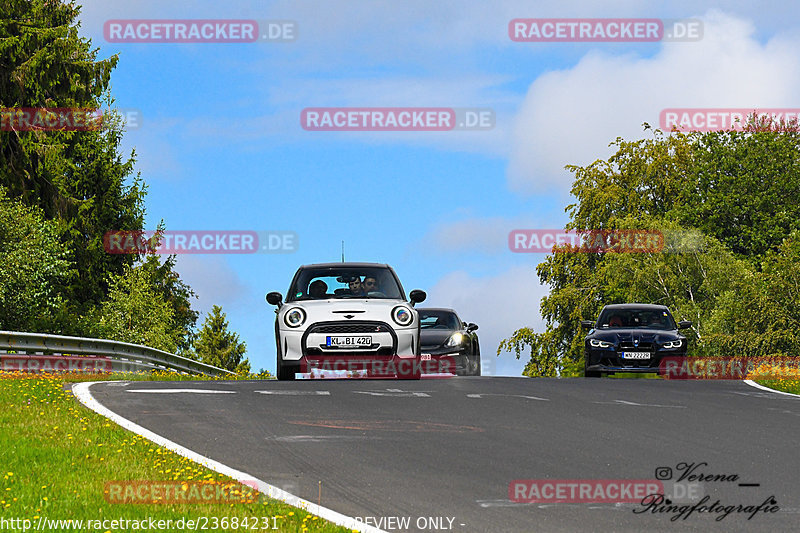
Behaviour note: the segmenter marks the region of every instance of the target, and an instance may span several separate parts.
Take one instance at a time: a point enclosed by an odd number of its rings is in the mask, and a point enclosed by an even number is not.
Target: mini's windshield
[[[444,311],[431,311],[420,309],[419,312],[421,329],[431,329],[454,330],[460,329],[459,321],[455,313]]]
[[[598,321],[598,326],[603,329],[608,328],[639,328],[665,330],[672,330],[677,328],[672,317],[667,310],[659,309],[646,309],[634,308],[626,309],[616,308],[608,309],[603,310]]]
[[[361,299],[366,298],[389,299],[405,299],[402,289],[392,271],[388,268],[374,267],[364,267],[358,268],[342,266],[344,267],[304,268],[298,273],[287,296],[287,301],[334,299]]]

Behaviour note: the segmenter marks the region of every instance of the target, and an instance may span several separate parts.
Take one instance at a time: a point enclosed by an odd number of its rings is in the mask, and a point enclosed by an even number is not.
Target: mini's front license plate
[[[651,357],[650,352],[622,352],[622,359],[650,359]]]
[[[370,347],[372,344],[372,336],[326,336],[326,345],[329,347]]]

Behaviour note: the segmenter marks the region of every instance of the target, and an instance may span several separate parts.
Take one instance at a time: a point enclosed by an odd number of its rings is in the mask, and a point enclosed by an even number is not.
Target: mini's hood
[[[305,323],[302,329],[309,324],[320,322],[341,321],[380,321],[385,322],[396,328],[400,328],[392,319],[391,312],[396,306],[402,305],[411,310],[415,320],[408,327],[415,327],[418,323],[418,315],[409,302],[393,299],[331,299],[327,300],[317,300],[297,301],[286,303],[282,306],[278,314],[280,328],[287,328],[282,318],[289,310],[298,307],[303,309],[307,316]]]

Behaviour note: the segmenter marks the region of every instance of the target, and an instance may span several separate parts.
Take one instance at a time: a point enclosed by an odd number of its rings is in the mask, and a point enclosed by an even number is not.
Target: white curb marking
[[[87,407],[123,427],[155,443],[221,474],[228,476],[245,485],[255,488],[267,496],[311,513],[339,525],[350,529],[367,533],[388,533],[384,531],[327,508],[312,503],[256,478],[249,474],[237,470],[192,451],[124,418],[108,409],[94,399],[89,390],[92,385],[105,382],[81,382],[73,385],[72,390],[76,398]]]

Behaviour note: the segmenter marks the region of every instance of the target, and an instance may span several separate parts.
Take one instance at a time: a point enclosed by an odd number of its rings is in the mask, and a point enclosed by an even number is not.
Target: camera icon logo
[[[655,471],[655,478],[658,480],[670,480],[672,477],[672,469],[669,467],[658,467]]]

